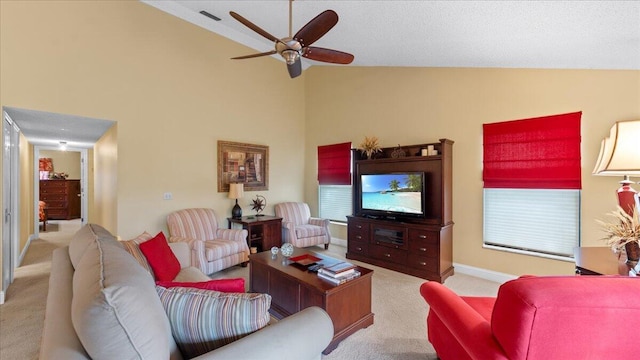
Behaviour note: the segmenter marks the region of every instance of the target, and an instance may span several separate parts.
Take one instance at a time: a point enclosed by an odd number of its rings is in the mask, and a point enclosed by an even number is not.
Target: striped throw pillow
[[[239,339],[266,326],[270,320],[269,311],[271,300],[271,296],[267,294],[255,293],[224,293],[216,291],[179,287],[167,288],[155,286],[170,323],[173,337],[185,358],[192,358],[216,349]]]
[[[139,247],[140,244],[149,240],[154,236],[145,231],[141,234],[135,238],[130,240],[122,241],[121,242],[126,250],[135,258],[137,262],[155,278],[155,275],[146,258],[142,252]]]

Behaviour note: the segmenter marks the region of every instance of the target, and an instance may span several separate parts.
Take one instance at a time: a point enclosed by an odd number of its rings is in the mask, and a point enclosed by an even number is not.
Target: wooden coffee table
[[[373,324],[375,315],[371,312],[371,281],[373,270],[358,266],[361,276],[340,285],[334,285],[319,278],[316,273],[310,272],[304,267],[290,261],[285,262],[284,257],[280,254],[274,259],[269,251],[250,255],[250,291],[266,293],[272,296],[270,312],[275,318],[280,319],[293,314],[311,306],[317,306],[323,308],[332,319],[334,327],[334,336],[330,344],[322,353],[327,354],[336,348],[340,342],[360,329],[365,328]],[[308,254],[315,256],[321,259],[320,263],[326,264],[341,261],[321,254],[301,249],[296,249],[292,257]]]

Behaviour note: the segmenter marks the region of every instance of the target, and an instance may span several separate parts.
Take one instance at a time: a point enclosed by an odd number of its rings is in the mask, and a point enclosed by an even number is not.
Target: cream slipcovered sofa
[[[181,287],[168,289],[156,287],[154,278],[108,231],[98,225],[88,224],[75,234],[69,246],[54,250],[41,347],[40,359],[145,359],[152,360],[184,358],[172,334],[175,324],[171,323],[160,299],[160,293],[173,289],[177,292],[187,292],[228,295],[223,293]],[[320,359],[322,350],[329,344],[333,335],[333,325],[327,314],[320,308],[312,307],[200,356],[196,359]],[[174,281],[201,281],[210,279],[199,270],[190,266],[190,250],[185,242],[168,245],[178,259],[182,268]],[[251,300],[258,298],[271,300],[266,294],[227,294],[245,297]]]

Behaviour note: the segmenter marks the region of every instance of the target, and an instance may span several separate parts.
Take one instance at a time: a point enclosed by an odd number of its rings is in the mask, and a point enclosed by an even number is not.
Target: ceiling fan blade
[[[272,55],[277,53],[276,50],[273,50],[268,52],[258,53],[249,55],[234,57],[230,59],[246,59],[259,57],[264,56]]]
[[[305,47],[303,50],[302,56],[313,60],[332,63],[341,64],[350,64],[354,60],[354,56],[348,53],[330,49],[315,47]]]
[[[287,64],[287,68],[290,76],[292,78],[298,77],[301,74],[302,70],[301,61],[299,57],[292,65]]]
[[[296,33],[293,38],[300,42],[303,47],[310,45],[319,39],[338,23],[338,16],[336,12],[332,10],[326,10],[311,20]]]
[[[281,40],[277,38],[259,27],[240,15],[232,11],[230,11],[230,15],[238,21],[240,22],[257,33],[266,38],[269,40],[276,42],[280,41]]]

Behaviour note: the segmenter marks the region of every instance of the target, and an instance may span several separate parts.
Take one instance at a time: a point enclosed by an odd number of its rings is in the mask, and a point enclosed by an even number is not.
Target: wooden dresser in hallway
[[[67,220],[79,218],[81,214],[80,180],[40,180],[40,200],[46,202],[48,207],[48,219],[59,220]]]

